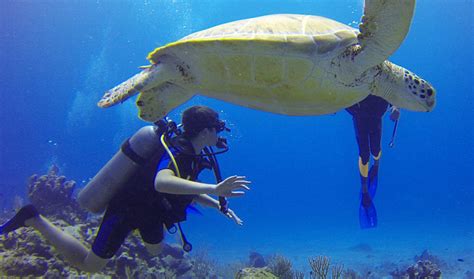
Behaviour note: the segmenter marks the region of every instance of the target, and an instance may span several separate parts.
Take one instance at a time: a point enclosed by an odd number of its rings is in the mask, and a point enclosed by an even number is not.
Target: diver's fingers
[[[243,225],[243,222],[233,211],[229,210],[226,214],[227,217],[232,220],[238,225]]]
[[[236,180],[238,181],[233,182],[231,186],[232,188],[237,187],[244,187],[248,188],[247,184],[248,185],[252,184],[251,183],[250,181],[242,180]]]
[[[246,193],[242,191],[233,191],[227,196],[230,197],[239,197],[244,195]]]
[[[239,220],[236,220],[236,223],[239,225],[243,225],[243,221],[241,219],[237,219]]]
[[[225,181],[233,182],[237,180],[245,180],[246,177],[244,176],[240,176],[235,175],[231,176],[225,179]]]
[[[236,176],[231,176],[224,179],[224,180],[219,183],[222,184],[233,183],[234,180],[235,182]]]
[[[234,184],[238,183],[239,184],[244,184],[248,185],[251,184],[251,181],[243,180],[237,180],[233,182]]]
[[[232,188],[232,190],[240,189],[243,190],[249,190],[251,189],[247,186],[243,184],[238,184],[240,185],[234,185]]]
[[[234,218],[234,222],[238,225],[243,225],[243,221],[237,217],[238,218]]]

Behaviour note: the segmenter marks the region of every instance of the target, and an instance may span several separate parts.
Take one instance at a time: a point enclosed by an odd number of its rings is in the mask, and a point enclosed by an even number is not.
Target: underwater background
[[[335,262],[354,267],[369,266],[388,261],[397,263],[410,262],[426,248],[449,264],[451,269],[446,278],[461,278],[474,264],[474,129],[473,50],[473,1],[418,0],[410,31],[404,42],[389,60],[410,70],[430,82],[437,89],[437,106],[431,113],[419,113],[402,110],[394,148],[388,147],[394,125],[385,114],[383,126],[382,156],[376,205],[379,223],[376,229],[360,230],[358,220],[359,194],[358,153],[351,116],[344,111],[328,116],[294,117],[266,113],[198,96],[172,112],[169,116],[179,122],[181,112],[190,105],[203,104],[216,109],[233,130],[227,135],[231,151],[218,156],[223,176],[244,175],[252,181],[251,190],[242,198],[230,200],[230,206],[245,222],[241,228],[213,210],[203,209],[203,216],[191,215],[183,227],[195,250],[205,250],[218,261],[227,262],[248,258],[249,252],[254,251],[264,254],[283,254],[304,272],[309,270],[308,257],[327,254]],[[55,163],[63,174],[83,187],[113,155],[123,141],[146,123],[138,119],[134,100],[108,109],[100,109],[95,105],[104,92],[139,72],[138,66],[149,64],[145,58],[154,48],[176,40],[190,33],[231,21],[269,14],[284,13],[308,14],[325,16],[357,28],[363,9],[363,0],[312,1],[172,0],[148,1],[0,1],[0,208],[8,212],[14,205],[15,196],[26,198],[26,182],[32,173],[44,173]],[[213,182],[212,174],[203,175],[203,181]]]

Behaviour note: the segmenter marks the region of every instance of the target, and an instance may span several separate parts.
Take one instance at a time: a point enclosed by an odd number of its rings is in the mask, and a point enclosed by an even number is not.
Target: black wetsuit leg
[[[92,246],[92,251],[98,256],[102,258],[107,259],[112,258],[121,246],[130,232],[134,229],[131,225],[126,215],[113,208],[109,206],[103,218],[98,232]]]
[[[131,231],[137,228],[142,236],[143,241],[149,244],[157,244],[161,242],[164,236],[163,231],[163,215],[159,205],[145,203],[141,204],[132,203],[133,197],[128,202],[116,198],[111,201],[104,216],[100,227],[93,244],[92,249],[95,254],[100,257],[106,259],[113,257],[117,252]]]
[[[374,157],[378,156],[381,150],[382,125],[382,121],[381,117],[375,117],[371,119],[370,120],[369,135],[370,143],[370,147],[371,153]]]
[[[164,237],[163,222],[161,221],[159,222],[146,222],[142,224],[139,228],[139,231],[143,241],[146,243],[151,244],[156,244],[161,243]]]
[[[367,118],[362,118],[357,116],[353,116],[353,120],[356,137],[357,142],[359,151],[359,155],[362,160],[362,164],[366,165],[370,158],[369,139],[369,126],[365,124],[367,124]]]
[[[353,117],[353,119],[359,150],[359,154],[362,160],[363,164],[365,164],[369,161],[371,152],[375,156],[379,155],[381,148],[382,122],[382,117],[387,109],[388,107],[388,102],[378,96],[369,95],[367,98],[356,104],[346,109]]]
[[[379,97],[371,97],[368,109],[370,112],[370,121],[368,121],[369,129],[370,145],[370,149],[373,156],[378,156],[381,150],[382,125],[382,118],[387,110],[388,106],[388,102],[383,99]]]

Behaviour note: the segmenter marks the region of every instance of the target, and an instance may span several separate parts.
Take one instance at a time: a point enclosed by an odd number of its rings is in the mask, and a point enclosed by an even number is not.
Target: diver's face
[[[218,138],[216,128],[206,128],[205,131],[206,131],[205,135],[206,141],[206,145],[209,146],[214,146],[217,144]]]

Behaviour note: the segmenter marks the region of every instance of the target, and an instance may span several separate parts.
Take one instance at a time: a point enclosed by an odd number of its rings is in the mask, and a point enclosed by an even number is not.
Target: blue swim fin
[[[39,216],[39,214],[35,207],[33,205],[29,204],[21,208],[15,215],[15,216],[2,225],[0,225],[0,235],[5,234],[6,234],[19,228],[25,226],[25,221],[28,219]]]
[[[363,194],[361,193],[360,197],[361,201],[359,209],[359,219],[360,227],[363,229],[375,228],[377,225],[377,214],[376,209],[374,205],[373,200],[375,196],[378,184],[378,173],[379,165],[372,165],[372,167],[370,168],[367,180],[368,194],[370,198],[370,203],[367,207],[363,205]]]
[[[362,194],[361,197],[361,201],[359,209],[359,221],[361,229],[365,229],[374,228],[377,226],[377,214],[376,209],[373,202],[371,201],[369,206],[365,207],[364,206],[362,202]]]
[[[376,193],[378,182],[378,169],[379,169],[378,165],[372,165],[372,166],[369,171],[368,178],[368,191],[370,195],[371,199],[374,199]]]

